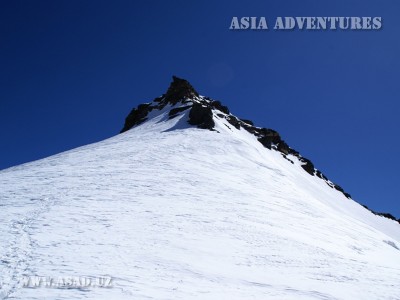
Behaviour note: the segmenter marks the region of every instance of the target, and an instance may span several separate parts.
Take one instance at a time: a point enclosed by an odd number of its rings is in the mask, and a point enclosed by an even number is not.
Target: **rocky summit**
[[[311,160],[304,157],[297,151],[291,147],[283,140],[278,132],[272,129],[255,126],[251,120],[241,119],[232,114],[227,106],[223,105],[220,101],[214,100],[209,97],[201,96],[187,80],[173,76],[173,80],[168,88],[166,93],[156,98],[152,102],[141,104],[132,110],[125,119],[125,123],[120,133],[122,133],[146,121],[152,111],[170,109],[168,114],[170,119],[174,118],[188,111],[188,125],[196,126],[201,129],[205,129],[218,132],[214,129],[215,123],[214,119],[225,119],[231,126],[231,130],[245,130],[254,135],[263,146],[271,150],[280,152],[283,157],[292,163],[294,162],[287,155],[293,155],[302,163],[301,167],[312,176],[316,176],[325,181],[327,185],[343,193],[348,199],[352,196],[340,186],[334,183],[330,180],[319,170],[314,165]],[[365,208],[378,215],[400,222],[400,219],[397,219],[389,213],[384,213],[373,211],[364,205]]]
[[[351,198],[350,194],[346,193],[340,186],[331,182],[322,172],[315,168],[313,163],[308,159],[300,155],[300,153],[292,148],[283,140],[278,132],[272,129],[255,126],[252,121],[238,118],[230,112],[229,108],[218,101],[200,95],[187,80],[173,76],[173,80],[166,93],[149,103],[141,104],[132,110],[126,118],[124,126],[121,131],[121,133],[126,131],[146,121],[150,113],[155,110],[162,110],[168,107],[169,111],[169,118],[174,118],[188,110],[188,124],[202,129],[206,129],[216,131],[214,128],[215,124],[214,119],[225,119],[230,124],[232,129],[241,130],[245,130],[254,135],[261,144],[268,149],[280,152],[285,159],[291,160],[286,156],[289,154],[296,156],[302,163],[302,168],[312,176],[320,177],[323,180],[330,186],[342,192],[346,197]]]

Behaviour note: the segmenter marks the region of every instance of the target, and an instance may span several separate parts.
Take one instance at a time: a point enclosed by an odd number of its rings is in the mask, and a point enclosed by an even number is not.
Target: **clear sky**
[[[322,1],[318,0],[268,1],[97,1],[0,1],[0,169],[41,158],[79,146],[98,141],[118,133],[128,112],[138,104],[149,101],[165,92],[173,75],[185,78],[202,94],[221,101],[237,116],[253,120],[256,125],[276,129],[288,144],[308,158],[333,181],[339,184],[358,201],[378,211],[388,211],[400,218],[398,189],[400,164],[398,157],[400,114],[400,2],[395,0],[373,1]],[[383,28],[377,31],[275,31],[271,28],[277,16],[382,16]],[[233,16],[266,16],[270,27],[269,31],[230,31],[229,27]]]

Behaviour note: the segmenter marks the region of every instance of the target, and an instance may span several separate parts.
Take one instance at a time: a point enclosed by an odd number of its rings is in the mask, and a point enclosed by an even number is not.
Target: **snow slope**
[[[266,149],[248,132],[236,129],[224,120],[216,117],[215,132],[187,126],[188,110],[170,121],[167,117],[169,106],[161,111],[155,111],[146,122],[124,133],[101,142],[82,147],[37,161],[0,171],[0,299],[379,299],[400,299],[400,224],[373,214],[320,179],[305,172],[294,156],[292,164],[278,152]],[[22,287],[28,275],[52,278],[86,277],[94,279],[103,276],[112,278],[111,287],[58,286],[30,288]]]

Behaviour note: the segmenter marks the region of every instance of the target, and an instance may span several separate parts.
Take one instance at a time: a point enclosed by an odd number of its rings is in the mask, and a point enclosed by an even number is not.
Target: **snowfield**
[[[37,161],[0,171],[0,299],[285,299],[400,299],[400,224],[373,214],[328,185],[322,180],[305,172],[296,157],[292,157],[294,164],[283,158],[280,152],[266,149],[248,131],[236,129],[216,115],[216,132],[187,126],[188,111],[169,121],[167,107],[162,111],[153,112],[148,121],[124,133],[100,142],[75,149]],[[77,284],[25,286],[27,279],[36,277],[60,280],[67,278],[90,278],[94,282],[100,278],[111,278],[108,286],[84,286]]]

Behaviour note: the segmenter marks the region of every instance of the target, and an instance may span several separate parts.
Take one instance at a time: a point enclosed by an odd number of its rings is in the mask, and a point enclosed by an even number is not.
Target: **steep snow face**
[[[1,299],[293,299],[400,299],[400,225],[394,221],[373,214],[316,176],[310,176],[302,167],[302,162],[292,154],[285,159],[280,152],[265,147],[248,131],[236,128],[224,118],[215,114],[213,131],[200,129],[188,125],[190,110],[184,110],[171,119],[169,113],[175,104],[168,104],[163,109],[151,111],[146,121],[119,135],[98,143],[82,147],[41,160],[0,171],[0,249]],[[95,279],[102,277],[112,278],[109,288],[70,284],[47,287],[45,282],[36,288],[23,288],[28,276],[39,276],[56,280],[80,277]]]

